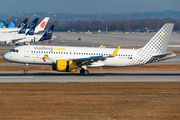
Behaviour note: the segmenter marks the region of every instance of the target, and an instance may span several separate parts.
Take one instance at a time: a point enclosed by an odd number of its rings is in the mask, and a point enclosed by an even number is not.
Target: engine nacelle
[[[69,60],[56,60],[56,64],[54,64],[52,65],[52,69],[57,71],[64,72],[76,72],[76,62]]]

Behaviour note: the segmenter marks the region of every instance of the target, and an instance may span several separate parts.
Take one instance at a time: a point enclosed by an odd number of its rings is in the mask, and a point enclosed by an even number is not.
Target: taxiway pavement
[[[20,82],[57,82],[61,83],[74,82],[180,82],[180,73],[92,73],[87,76],[80,75],[79,73],[29,73],[26,75],[25,75],[22,73],[0,73],[0,83],[4,83],[15,82],[19,83]]]

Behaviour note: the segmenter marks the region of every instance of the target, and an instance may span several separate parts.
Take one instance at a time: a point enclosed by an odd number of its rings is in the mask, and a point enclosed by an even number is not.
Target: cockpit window
[[[13,52],[14,48],[9,51],[12,52]]]
[[[11,52],[18,52],[18,49],[14,49],[14,48],[9,51]]]

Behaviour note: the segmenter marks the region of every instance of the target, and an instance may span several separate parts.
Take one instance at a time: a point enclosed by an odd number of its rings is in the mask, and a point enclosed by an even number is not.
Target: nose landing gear
[[[28,70],[28,63],[26,63],[25,66],[24,74],[27,74],[28,73],[27,68]]]

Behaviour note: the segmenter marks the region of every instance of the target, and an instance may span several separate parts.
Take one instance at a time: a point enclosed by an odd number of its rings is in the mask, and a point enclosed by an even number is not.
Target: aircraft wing
[[[109,56],[93,56],[85,58],[81,58],[73,59],[70,60],[74,61],[78,63],[78,66],[87,65],[91,65],[91,63],[98,62],[96,61],[102,60],[102,61],[108,58],[116,56],[116,55],[119,50],[121,46],[117,46],[119,47]]]

